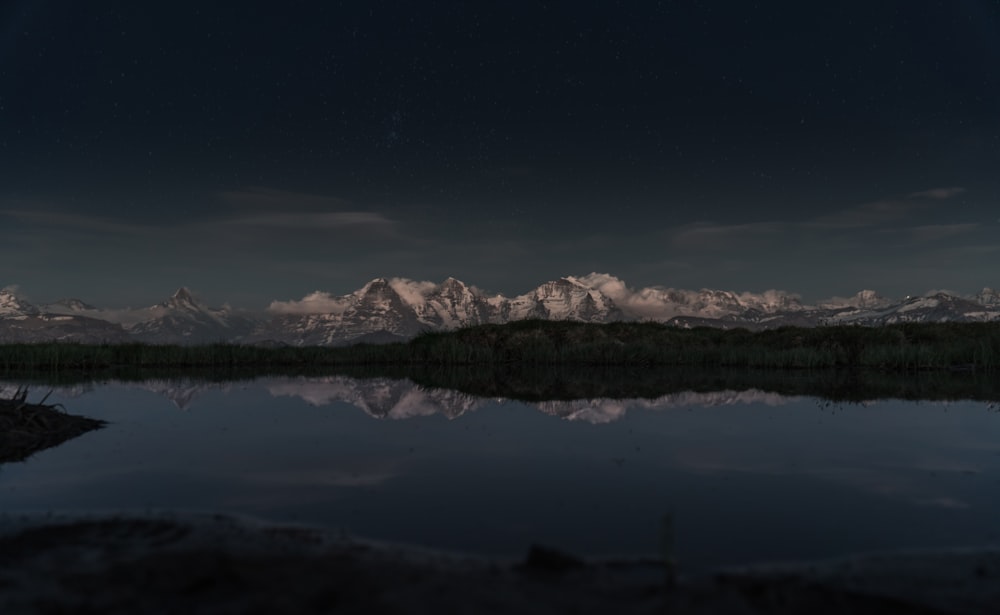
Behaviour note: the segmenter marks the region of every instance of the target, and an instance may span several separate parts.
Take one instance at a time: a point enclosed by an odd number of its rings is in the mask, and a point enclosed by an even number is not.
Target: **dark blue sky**
[[[17,284],[32,300],[74,295],[95,303],[142,304],[158,300],[184,283],[212,301],[257,307],[319,289],[342,294],[379,275],[440,280],[450,275],[510,295],[562,275],[609,271],[634,285],[791,290],[814,299],[869,288],[894,296],[944,287],[966,293],[1000,281],[1000,2],[992,0],[865,2],[362,2],[242,3],[236,8],[200,2],[140,3],[25,0],[0,5],[0,285]]]

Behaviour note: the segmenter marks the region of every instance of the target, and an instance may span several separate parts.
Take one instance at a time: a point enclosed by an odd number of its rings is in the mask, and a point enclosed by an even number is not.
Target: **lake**
[[[267,378],[220,383],[185,380],[114,381],[55,387],[49,399],[73,413],[106,420],[111,424],[21,462],[0,466],[0,494],[5,512],[158,512],[168,510],[225,512],[273,521],[319,525],[362,537],[515,558],[535,542],[586,556],[673,556],[684,574],[767,560],[811,559],[882,550],[1000,545],[1000,412],[986,401],[918,402],[893,399],[849,404],[751,389],[672,393],[651,399],[599,399],[521,402],[419,386],[405,380],[332,376]],[[50,388],[34,384],[29,400],[36,401]],[[17,382],[0,384],[0,394],[12,392]]]

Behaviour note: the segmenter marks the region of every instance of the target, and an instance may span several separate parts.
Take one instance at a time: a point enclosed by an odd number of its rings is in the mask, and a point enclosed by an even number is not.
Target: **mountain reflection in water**
[[[995,520],[1000,513],[1000,417],[979,380],[966,401],[903,401],[887,397],[830,399],[778,391],[805,391],[805,375],[784,375],[779,383],[762,379],[759,389],[728,378],[707,378],[686,391],[680,378],[653,386],[649,379],[634,396],[573,398],[580,385],[558,380],[549,400],[537,380],[514,380],[511,395],[476,395],[474,391],[500,393],[500,379],[485,376],[456,390],[385,377],[273,377],[212,383],[189,378],[31,386],[74,413],[108,421],[108,426],[0,470],[0,492],[6,511],[121,511],[202,510],[251,515],[273,521],[314,523],[381,540],[395,540],[438,548],[519,557],[535,542],[587,555],[657,555],[665,518],[670,518],[682,573],[763,560],[825,557],[883,549],[976,546],[1000,542]],[[912,384],[885,383],[903,396],[926,387],[950,392],[952,383],[926,380]],[[591,382],[588,390],[623,392],[621,382]]]
[[[440,414],[449,418],[456,418],[485,404],[509,401],[502,398],[487,399],[447,389],[427,388],[408,381],[380,378],[361,380],[345,377],[331,377],[316,379],[290,380],[264,384],[268,391],[275,396],[296,396],[315,406],[345,402],[360,408],[372,417],[398,419]],[[628,408],[661,409],[694,406],[711,406],[754,403],[777,405],[788,403],[791,399],[778,394],[754,390],[740,391],[724,391],[703,393],[691,391],[666,395],[653,399],[595,399],[546,401],[526,404],[546,414],[572,420],[580,420],[592,423],[606,423],[621,418]]]
[[[484,405],[517,401],[498,397],[489,399],[448,389],[423,387],[408,380],[384,378],[356,379],[345,375],[313,378],[264,378],[253,382],[276,397],[296,397],[315,407],[344,403],[357,407],[373,418],[386,419],[403,419],[440,414],[450,419],[457,418]],[[659,409],[747,404],[782,405],[801,400],[802,396],[787,396],[777,393],[749,389],[741,391],[726,390],[706,392],[687,391],[663,395],[652,399],[634,398],[617,399],[605,398],[521,402],[546,414],[569,420],[577,420],[595,424],[606,423],[619,419],[631,408],[652,410]],[[188,410],[194,407],[198,398],[212,391],[226,392],[238,384],[202,382],[194,380],[150,380],[139,382],[110,382],[105,385],[146,390],[168,399],[179,409]],[[96,385],[90,383],[49,388],[64,398],[75,398],[93,391]],[[13,390],[20,385],[0,384],[0,398],[7,389]]]

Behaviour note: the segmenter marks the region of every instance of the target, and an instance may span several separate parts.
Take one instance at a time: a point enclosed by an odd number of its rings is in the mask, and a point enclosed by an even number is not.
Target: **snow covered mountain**
[[[876,309],[889,306],[892,302],[891,300],[881,296],[873,290],[862,290],[852,297],[847,299],[837,298],[830,299],[819,304],[819,307],[834,310],[846,308],[863,309]]]
[[[0,341],[7,343],[33,343],[63,341],[72,341],[86,343],[117,343],[129,341],[129,337],[119,325],[100,319],[80,315],[52,313],[29,303],[7,290],[0,290]]]
[[[39,314],[39,309],[18,297],[12,292],[5,289],[0,289],[0,318],[22,318]]]
[[[220,341],[269,345],[342,345],[363,342],[380,343],[410,339],[422,331],[449,330],[465,326],[533,318],[601,323],[623,320],[650,320],[682,327],[706,326],[762,329],[791,325],[802,326],[850,324],[873,326],[904,322],[959,322],[1000,320],[1000,293],[987,287],[976,295],[963,297],[940,291],[899,300],[888,299],[866,289],[849,298],[833,298],[808,306],[795,294],[774,290],[754,294],[711,289],[687,290],[660,287],[630,288],[620,279],[607,274],[594,273],[579,277],[566,277],[544,283],[529,292],[512,297],[487,293],[451,277],[438,284],[398,278],[376,278],[350,294],[339,296],[317,291],[300,300],[274,301],[264,314],[255,315],[230,308],[205,306],[185,287],[163,302],[146,308],[109,310],[97,308],[76,298],[35,306],[9,290],[0,290],[0,342],[67,340],[89,342],[210,343]]]
[[[423,331],[445,330],[486,323],[502,323],[530,318],[592,322],[608,322],[623,319],[623,315],[610,298],[572,278],[565,278],[544,284],[528,293],[510,299],[501,295],[487,296],[451,277],[440,284],[421,283],[400,279],[376,278],[354,293],[339,297],[315,293],[302,302],[273,302],[270,311],[276,316],[252,335],[249,341],[279,341],[295,345],[334,345],[362,342],[382,342],[408,339]]]
[[[415,306],[420,324],[435,329],[450,329],[497,321],[494,306],[462,282],[450,277],[441,284],[427,293],[423,300]]]
[[[187,288],[182,287],[166,300],[156,305],[128,313],[124,327],[135,340],[150,343],[189,344],[228,341],[241,341],[259,326],[257,319],[238,313],[227,307],[219,308],[208,307],[199,302]]]
[[[324,312],[299,314],[278,314],[274,319],[260,327],[250,336],[250,341],[276,341],[300,346],[317,345],[341,345],[346,343],[368,341],[377,343],[403,340],[420,333],[421,325],[414,307],[384,278],[376,278],[354,293],[328,301]]]
[[[986,286],[980,293],[978,293],[975,298],[976,302],[984,306],[991,307],[1000,306],[1000,292]]]
[[[181,288],[168,299],[149,308],[113,310],[102,310],[78,299],[66,299],[36,307],[6,291],[0,292],[0,342],[75,341],[89,343],[119,343],[133,341],[168,344],[210,343],[220,341],[239,341],[258,327],[259,320],[226,308],[211,308],[199,303],[187,288]]]
[[[502,313],[501,322],[531,318],[539,318],[555,320],[570,320],[586,322],[609,322],[623,319],[623,314],[611,298],[592,288],[576,278],[568,277],[543,284],[530,293],[516,297],[507,304],[511,307]]]
[[[888,303],[872,308],[857,308],[838,311],[820,320],[820,324],[852,324],[872,326],[912,322],[980,322],[1000,320],[1000,303],[984,303],[979,300],[957,297],[948,293],[939,292],[919,297],[908,297],[899,303]]]

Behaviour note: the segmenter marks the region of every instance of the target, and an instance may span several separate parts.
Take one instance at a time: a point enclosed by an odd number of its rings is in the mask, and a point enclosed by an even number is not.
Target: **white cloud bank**
[[[398,293],[405,303],[412,306],[416,306],[423,305],[426,301],[427,296],[437,288],[439,284],[429,281],[417,281],[405,278],[397,278],[389,279],[389,285]]]
[[[346,311],[351,304],[349,297],[340,297],[334,296],[329,293],[317,290],[307,295],[300,300],[274,301],[268,306],[268,312],[276,314],[298,315],[315,314],[341,314]]]
[[[267,310],[271,314],[286,315],[330,314],[338,315],[342,314],[355,304],[363,293],[365,287],[347,295],[337,296],[327,292],[317,290],[307,295],[300,300],[272,301]],[[438,283],[430,281],[417,281],[406,278],[396,277],[388,280],[389,286],[399,295],[403,302],[411,306],[421,306],[426,303],[428,295],[439,287]]]
[[[965,192],[965,189],[961,187],[950,187],[946,188],[938,188],[915,192],[910,194],[908,198],[918,198],[935,199],[939,200],[952,198]]]
[[[794,309],[800,305],[800,295],[773,289],[759,293],[707,290],[688,290],[668,288],[658,286],[633,289],[627,286],[623,280],[609,274],[595,273],[572,279],[609,297],[628,317],[643,320],[668,320],[673,317],[686,315],[717,316],[750,308],[769,310],[780,308]]]

